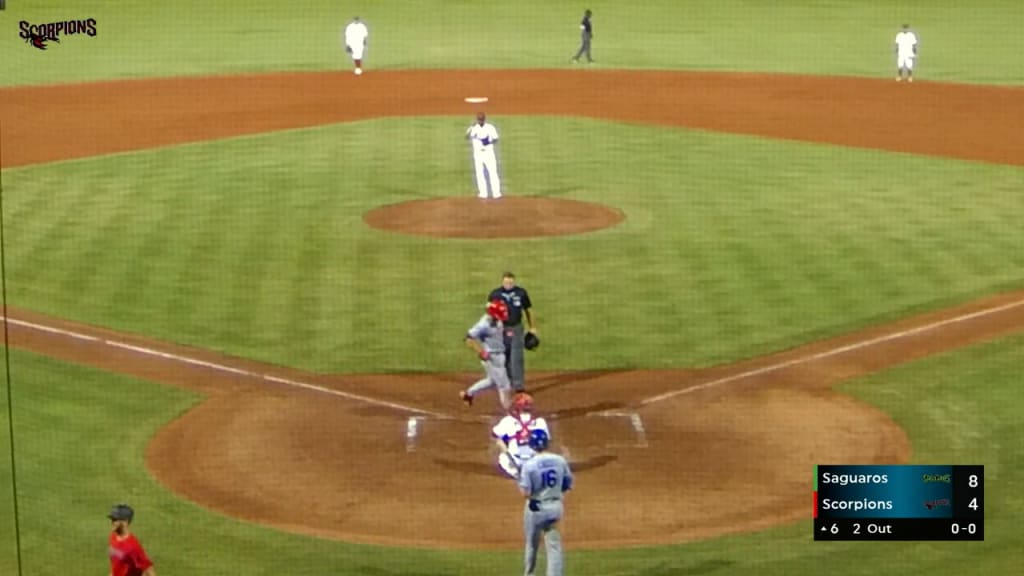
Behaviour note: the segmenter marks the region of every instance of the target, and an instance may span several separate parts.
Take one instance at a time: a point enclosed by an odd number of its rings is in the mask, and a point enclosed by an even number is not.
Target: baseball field
[[[527,354],[527,386],[577,475],[563,525],[568,575],[1013,574],[1024,560],[1017,520],[1024,512],[1024,395],[1020,388],[1024,332],[1024,6],[1013,1],[628,2],[380,0],[365,2],[9,0],[0,15],[0,226],[5,372],[0,388],[0,575],[96,575],[108,571],[106,514],[117,501],[135,506],[135,531],[162,574],[497,575],[522,573],[522,502],[513,483],[499,475],[488,449],[489,424],[501,413],[493,396],[465,407],[457,393],[482,375],[463,339],[506,269],[530,291],[543,345]],[[813,543],[811,509],[815,464],[985,464],[985,542]],[[505,199],[478,202],[465,131],[480,110],[495,124]],[[921,39],[914,83],[895,82],[893,37],[908,22]],[[340,29],[356,14],[370,26],[365,74],[356,76],[339,40]],[[61,35],[36,47],[21,26],[94,19],[96,34]],[[573,64],[582,12],[594,13],[593,64]]]

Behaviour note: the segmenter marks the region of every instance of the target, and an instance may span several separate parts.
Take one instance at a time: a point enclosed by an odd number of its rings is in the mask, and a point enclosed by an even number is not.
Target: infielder
[[[516,479],[520,478],[520,470],[523,464],[534,456],[534,450],[528,445],[531,432],[538,430],[551,434],[546,419],[533,415],[533,399],[528,393],[517,393],[514,397],[508,414],[499,421],[492,429],[492,435],[499,452],[498,459],[498,466],[511,478]]]
[[[908,24],[904,24],[901,31],[896,35],[895,44],[895,48],[897,56],[897,75],[896,80],[901,82],[905,75],[908,82],[913,82],[913,73],[914,63],[917,53],[917,38],[914,32],[910,31]]]
[[[494,146],[499,138],[498,132],[494,126],[486,121],[486,116],[483,112],[479,112],[476,118],[477,122],[469,127],[466,132],[466,139],[470,140],[472,148],[478,194],[478,198],[484,199],[488,198],[488,184],[489,182],[491,196],[496,199],[502,197],[500,180],[497,169],[497,163]]]
[[[496,299],[488,303],[485,315],[469,329],[464,341],[477,352],[485,372],[485,377],[460,393],[460,397],[466,404],[471,406],[476,395],[489,388],[496,387],[499,395],[499,399],[503,409],[507,410],[512,406],[511,387],[505,364],[504,323],[508,318],[508,308],[504,301]]]
[[[574,478],[567,461],[560,455],[547,452],[550,436],[545,430],[535,430],[530,433],[528,444],[537,455],[524,463],[518,483],[521,493],[526,499],[524,514],[525,549],[524,574],[533,576],[541,537],[545,539],[548,576],[563,576],[563,556],[560,533],[558,525],[564,514],[563,497],[573,486]]]
[[[352,21],[348,23],[344,30],[343,37],[346,52],[350,55],[354,63],[354,72],[357,76],[362,74],[362,62],[367,44],[369,32],[365,23],[356,15]]]

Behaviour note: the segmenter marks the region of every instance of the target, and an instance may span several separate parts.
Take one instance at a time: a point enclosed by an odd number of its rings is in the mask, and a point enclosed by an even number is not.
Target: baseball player
[[[498,459],[498,465],[507,475],[514,479],[519,479],[522,464],[527,461],[535,454],[529,443],[530,433],[536,430],[541,430],[550,435],[549,429],[546,419],[533,415],[533,399],[528,393],[517,393],[513,398],[509,413],[498,422],[492,429],[492,435],[499,452]]]
[[[505,364],[504,323],[508,318],[508,308],[504,301],[496,299],[489,302],[485,314],[467,332],[465,342],[477,352],[485,371],[485,377],[460,393],[460,397],[466,404],[471,406],[476,395],[492,387],[496,387],[499,395],[499,399],[503,409],[507,410],[512,406],[511,387]]]
[[[524,514],[525,549],[524,574],[531,576],[534,572],[541,537],[545,539],[548,576],[563,576],[563,557],[560,532],[558,525],[564,514],[563,497],[573,486],[574,478],[568,463],[561,455],[547,452],[550,436],[546,431],[537,429],[531,432],[528,441],[529,446],[535,453],[534,457],[524,463],[518,482],[521,494],[527,499]]]
[[[918,42],[915,33],[909,30],[909,24],[904,24],[901,31],[896,35],[895,44],[895,48],[897,56],[897,81],[902,81],[905,75],[908,82],[913,82],[913,74],[914,62],[917,55],[917,46]]]
[[[362,74],[362,62],[367,44],[369,32],[365,23],[357,16],[344,28],[343,40],[346,52],[350,55],[354,63],[354,72],[357,76]]]
[[[578,63],[580,57],[585,54],[587,58],[588,63],[593,63],[591,55],[591,42],[593,37],[593,33],[591,21],[592,11],[587,9],[580,24],[581,36],[581,44],[576,54],[572,59],[573,63]]]
[[[109,539],[108,553],[111,565],[111,576],[157,576],[152,562],[147,556],[142,546],[130,530],[134,515],[134,510],[126,504],[119,504],[113,507],[108,517],[112,523],[112,529]]]
[[[484,199],[488,198],[488,182],[490,185],[490,195],[496,199],[502,197],[500,180],[497,169],[497,162],[494,147],[499,138],[498,132],[494,126],[486,121],[486,115],[482,112],[478,112],[476,122],[467,129],[465,137],[471,142],[475,167],[476,180],[478,191],[478,198]]]

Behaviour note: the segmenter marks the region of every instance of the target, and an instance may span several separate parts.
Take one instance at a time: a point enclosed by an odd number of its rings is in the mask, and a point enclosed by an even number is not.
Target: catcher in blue
[[[533,576],[536,565],[537,552],[542,536],[545,542],[547,561],[547,576],[563,576],[563,556],[560,531],[557,525],[564,515],[563,494],[573,488],[574,478],[567,461],[560,455],[547,452],[550,439],[548,431],[537,429],[530,432],[528,443],[535,455],[523,463],[518,482],[521,493],[526,500],[524,512],[525,553],[524,560],[524,575]]]
[[[508,318],[508,306],[503,300],[495,299],[488,303],[485,314],[468,331],[464,342],[477,353],[485,372],[485,377],[460,393],[460,397],[466,404],[471,406],[476,395],[492,387],[497,388],[501,405],[507,411],[512,405],[511,385],[505,365],[504,323]]]

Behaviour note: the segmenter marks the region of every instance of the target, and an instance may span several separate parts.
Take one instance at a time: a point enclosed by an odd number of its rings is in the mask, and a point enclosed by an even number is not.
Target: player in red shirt
[[[152,562],[147,556],[143,548],[135,536],[130,532],[130,525],[134,516],[133,508],[125,504],[115,505],[108,517],[112,523],[112,529],[109,540],[109,554],[111,565],[111,576],[157,576]]]

